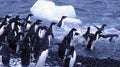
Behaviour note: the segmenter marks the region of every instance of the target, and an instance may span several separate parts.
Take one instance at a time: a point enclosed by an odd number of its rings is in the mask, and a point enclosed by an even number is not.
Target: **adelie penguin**
[[[19,47],[21,47],[20,51],[21,49],[21,61],[22,67],[28,67],[30,63],[30,44],[29,46],[30,42],[29,37],[28,38],[29,34],[25,35],[25,36],[22,41],[20,45],[22,45]]]
[[[64,24],[63,20],[66,18],[68,17],[66,16],[62,16],[62,17],[58,23],[57,26],[61,28],[61,26],[62,28]]]
[[[10,63],[9,65],[10,59],[10,50],[7,44],[5,43],[0,43],[1,45],[1,51],[2,59],[0,59],[1,60],[2,60],[3,65],[6,67],[10,67]]]
[[[67,50],[70,45],[71,41],[73,38],[73,32],[78,30],[74,29],[76,28],[72,28],[70,32],[65,36],[61,43],[55,43],[59,45],[58,52],[59,57],[63,60],[64,58],[65,52],[66,54],[66,48]]]
[[[81,36],[87,41],[89,37],[88,34],[89,36],[90,31],[90,27],[88,27],[86,32],[84,32],[86,33]]]
[[[4,23],[8,24],[9,20],[10,20],[11,16],[7,15],[3,18],[0,18],[0,22],[3,23]]]
[[[70,46],[70,49],[66,56],[65,60],[64,61],[64,67],[73,67],[75,63],[77,55],[74,47],[72,46]]]
[[[90,39],[87,44],[86,47],[86,49],[93,50],[94,46],[94,44],[98,38],[97,39],[98,35],[98,32],[94,33],[96,34],[90,33],[89,35],[89,39]]]
[[[38,60],[36,66],[37,67],[44,67],[45,63],[49,53],[49,49],[51,42],[50,44],[51,40],[48,38],[51,36],[50,32],[46,32],[46,36],[42,39],[41,44],[41,45],[38,56]]]
[[[103,34],[99,35],[99,38],[102,38],[100,37],[107,39],[105,38],[109,38],[109,42],[113,42],[112,41],[114,37],[120,37],[116,34],[110,34],[102,35]]]
[[[97,28],[97,31],[99,35],[103,32],[104,28],[108,25],[104,24],[103,24],[101,28],[100,28],[96,26],[93,27]]]
[[[54,38],[54,33],[53,35],[54,30],[54,26],[56,23],[57,22],[52,22],[49,27],[45,34],[45,36],[48,35],[50,35],[49,40],[50,38],[50,40]]]

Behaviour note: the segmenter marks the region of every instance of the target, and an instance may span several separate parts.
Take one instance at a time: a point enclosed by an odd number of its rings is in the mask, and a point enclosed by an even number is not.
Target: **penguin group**
[[[62,20],[67,17],[65,16],[63,16],[58,24],[55,22],[50,22],[52,23],[48,26],[46,26],[42,25],[43,20],[39,20],[39,19],[33,22],[31,20],[31,16],[32,18],[33,14],[29,14],[24,18],[20,18],[19,14],[14,17],[7,15],[4,17],[0,18],[0,54],[2,57],[2,59],[1,59],[4,66],[9,67],[10,67],[10,61],[11,57],[17,58],[18,56],[21,60],[21,63],[22,67],[28,67],[32,61],[36,63],[35,67],[44,67],[45,65],[45,63],[50,51],[49,50],[49,49],[51,46],[52,39],[54,39],[53,26],[56,25],[59,27],[62,27]],[[72,57],[76,56],[76,54],[74,46],[70,43],[73,38],[75,34],[74,31],[76,31],[76,30],[74,27],[65,37],[63,41],[63,42],[67,42],[62,44],[64,45],[60,45],[58,53],[60,57],[64,56],[64,59],[67,60],[67,58],[71,58],[74,59]],[[61,52],[61,47],[64,47],[64,50],[62,51]],[[61,53],[65,53],[65,55],[61,55]],[[71,61],[71,60],[72,59],[68,60]],[[65,47],[63,46],[65,45]],[[66,62],[65,60],[64,62]],[[73,64],[72,65],[73,67]]]
[[[109,38],[109,42],[113,42],[112,41],[114,37],[119,37],[119,35],[117,34],[106,34],[105,35],[104,30],[107,25],[105,24],[103,24],[100,28],[94,25],[94,27],[98,30],[94,32],[96,33],[90,33],[90,29],[92,28],[88,27],[87,30],[82,36],[86,42],[86,49],[91,50],[93,50],[95,43],[98,39],[102,38],[107,39],[105,38]]]
[[[4,66],[8,67],[12,67],[10,65],[10,61],[11,57],[18,57],[21,59],[21,63],[22,67],[28,67],[32,61],[33,62],[35,63],[35,67],[44,67],[48,56],[49,56],[52,40],[53,40],[55,36],[54,37],[53,29],[55,25],[60,28],[62,28],[64,24],[63,21],[68,16],[62,16],[60,21],[58,23],[56,22],[50,22],[52,23],[48,26],[41,25],[43,21],[39,19],[34,21],[33,23],[31,20],[31,16],[32,18],[33,14],[29,14],[24,18],[20,18],[20,16],[18,15],[15,17],[13,17],[8,15],[4,16],[6,17],[0,18],[0,54],[2,57],[2,59],[1,59]],[[74,41],[76,37],[78,37],[80,33],[76,32],[79,31],[75,28],[71,28],[71,30],[65,35],[63,39],[60,43],[54,43],[54,45],[56,44],[59,46],[58,50],[58,54],[59,58],[63,61],[64,67],[73,67],[75,63],[77,57],[77,53],[76,53]],[[118,35],[114,34],[108,34],[104,35],[102,34],[104,29],[105,26],[106,28],[106,24],[103,24],[101,28],[94,26],[97,30],[95,33],[90,33],[90,27],[88,27],[86,32],[81,36],[87,41],[86,48],[89,49],[93,49],[93,42],[102,37],[103,38],[110,38],[110,42],[111,41],[113,37],[118,37]],[[97,37],[98,35],[98,38]]]

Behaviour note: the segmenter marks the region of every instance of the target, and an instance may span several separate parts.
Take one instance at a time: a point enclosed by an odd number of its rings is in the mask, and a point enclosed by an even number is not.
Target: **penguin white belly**
[[[11,25],[13,31],[15,23],[13,23]]]
[[[3,28],[6,26],[2,26],[2,28],[0,30],[0,36],[3,34],[5,29]]]
[[[2,55],[0,55],[0,63],[2,63]]]
[[[35,32],[36,32],[38,28],[38,25],[35,25],[35,30],[34,28]]]
[[[28,21],[31,21],[31,17],[28,17]]]
[[[39,37],[42,38],[45,36],[46,31],[45,30],[41,30],[41,32],[39,32]]]
[[[29,30],[31,26],[29,23],[27,23],[26,28],[26,30]]]
[[[47,49],[43,51],[39,57],[38,61],[36,65],[36,67],[44,67],[48,54],[49,50]]]
[[[48,36],[49,44],[49,48],[51,46],[50,43],[51,45],[52,35],[50,35]]]
[[[70,60],[69,67],[73,67],[76,60],[76,51],[74,51],[73,56],[74,57],[71,56]]]
[[[21,26],[17,25],[18,27],[18,32],[21,32]]]

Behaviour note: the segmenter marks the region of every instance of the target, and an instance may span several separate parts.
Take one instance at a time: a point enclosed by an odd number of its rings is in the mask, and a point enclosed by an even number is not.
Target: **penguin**
[[[1,49],[2,61],[3,65],[7,67],[10,67],[10,50],[7,44],[8,43],[1,43],[2,45],[1,44]]]
[[[32,22],[30,21],[26,21],[25,29],[26,31],[30,29],[31,25]]]
[[[7,25],[11,17],[12,16],[6,15],[5,17],[0,19],[0,22],[6,24]]]
[[[98,33],[98,31],[96,31],[95,34],[91,33],[89,35],[89,39],[90,39],[87,44],[86,49],[88,49],[93,50],[94,46],[93,42],[94,44],[95,42],[98,38],[97,39]]]
[[[64,23],[63,24],[63,19],[67,18],[67,16],[62,16],[62,17],[58,23],[57,26],[61,28],[62,27]]]
[[[48,27],[44,26],[42,26],[41,31],[40,30],[38,34],[40,38],[41,39],[45,37],[45,35],[46,31],[47,32]]]
[[[46,49],[42,51],[37,62],[36,67],[44,67],[45,63],[49,53],[49,49]]]
[[[58,44],[59,48],[58,49],[58,54],[59,58],[61,58],[63,60],[68,48],[70,45],[71,41],[73,38],[73,32],[78,30],[74,29],[76,28],[72,28],[68,34],[64,37],[61,43],[55,43]]]
[[[77,42],[78,44],[78,36],[81,35],[77,32],[76,31],[73,35],[73,37],[70,43],[70,46],[75,46],[76,44]]]
[[[113,42],[112,41],[114,37],[120,37],[116,34],[110,34],[102,35],[103,34],[99,35],[99,38],[102,38],[100,37],[107,39],[105,38],[109,38],[109,42]]]
[[[29,30],[27,31],[27,35],[28,33],[31,41],[31,43],[33,43],[34,39],[33,39],[36,32],[38,28],[42,21],[43,20],[36,20],[31,26]]]
[[[103,24],[101,28],[100,28],[96,26],[93,27],[97,28],[98,33],[99,35],[103,32],[104,28],[108,25],[104,24]]]
[[[81,36],[87,41],[88,40],[88,36],[90,32],[90,27],[88,27],[86,32],[84,32],[86,33]]]
[[[74,47],[72,46],[70,46],[70,49],[67,55],[66,56],[65,60],[64,61],[64,67],[73,67],[75,63],[77,55]]]
[[[18,54],[20,50],[20,42],[22,41],[24,34],[22,32],[18,32],[17,35],[16,37],[15,35],[16,45],[17,45],[16,50],[17,55]]]
[[[51,40],[48,38],[51,36],[50,32],[46,32],[46,36],[42,39],[40,46],[41,44],[38,56],[38,60],[36,66],[37,67],[44,67],[47,57],[48,57],[50,45],[51,43],[50,44]]]
[[[26,34],[23,39],[20,45],[22,45],[19,47],[21,47],[20,51],[21,49],[21,61],[22,67],[26,67],[29,66],[30,62],[30,47],[29,42],[30,44],[29,36],[30,35]]]
[[[54,38],[54,33],[53,35],[54,29],[54,25],[56,25],[56,22],[52,22],[49,27],[45,34],[45,36],[50,35],[49,38],[50,40]]]
[[[31,16],[33,16],[33,14],[28,14],[26,18],[24,19],[27,21],[31,21]]]
[[[6,26],[3,24],[1,24],[0,27],[0,36],[4,33],[5,29]]]

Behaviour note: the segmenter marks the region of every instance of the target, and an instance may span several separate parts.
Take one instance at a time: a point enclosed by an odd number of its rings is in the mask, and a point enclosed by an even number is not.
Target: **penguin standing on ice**
[[[58,53],[59,57],[63,60],[66,53],[67,48],[70,46],[71,41],[73,38],[73,32],[78,30],[74,29],[76,28],[72,28],[70,32],[65,36],[61,43],[55,43],[59,45]]]
[[[20,48],[21,52],[21,61],[22,67],[25,67],[29,66],[30,62],[30,44],[29,46],[30,42],[28,35],[29,37],[28,33],[27,36],[26,34],[22,41],[20,45],[21,49]]]
[[[61,28],[64,24],[63,21],[67,16],[62,16],[62,17],[57,25],[57,26]]]
[[[26,18],[24,20],[24,30],[29,30],[29,29],[31,26],[31,16],[32,18],[33,14],[28,14]]]
[[[73,67],[75,63],[77,55],[74,47],[72,46],[70,46],[69,52],[68,52],[64,61],[64,67]]]
[[[9,61],[10,63],[10,50],[7,44],[3,43],[0,42],[1,46],[1,51],[2,59],[2,63],[5,65],[3,66],[10,67]]]
[[[56,25],[56,22],[52,22],[49,27],[45,34],[45,36],[48,36],[49,34],[49,41],[52,41],[50,40],[54,38],[54,33],[53,35],[54,29],[54,25]]]
[[[41,44],[38,56],[38,60],[36,66],[37,67],[44,67],[45,63],[49,53],[49,49],[51,42],[50,38],[51,36],[50,32],[46,32],[46,34],[44,35],[46,35],[41,41],[40,46]]]

